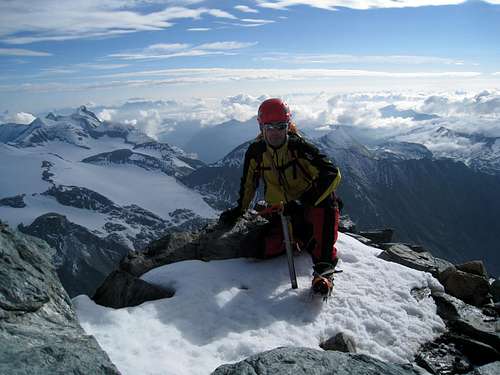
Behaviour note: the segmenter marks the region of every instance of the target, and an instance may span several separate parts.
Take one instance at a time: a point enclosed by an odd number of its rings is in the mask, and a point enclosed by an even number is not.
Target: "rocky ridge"
[[[37,374],[41,375],[66,374],[120,374],[93,337],[87,335],[79,325],[70,300],[59,281],[54,268],[48,258],[53,254],[54,250],[41,240],[30,236],[23,235],[0,223],[0,348],[0,373],[5,374],[20,375]]]

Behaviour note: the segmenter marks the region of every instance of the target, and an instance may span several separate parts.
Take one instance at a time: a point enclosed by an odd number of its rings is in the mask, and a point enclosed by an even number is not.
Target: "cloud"
[[[270,53],[257,59],[267,61],[282,61],[297,64],[384,64],[405,64],[409,65],[432,64],[455,65],[462,65],[465,63],[461,60],[429,56],[397,55],[378,56],[376,55],[359,55],[337,54],[300,54],[278,53]]]
[[[33,114],[24,112],[20,112],[13,114],[11,114],[7,111],[1,114],[0,115],[0,123],[5,123],[26,124],[30,124],[33,120],[37,119],[36,118]]]
[[[201,32],[213,30],[210,28],[188,28],[187,31],[197,32]]]
[[[259,11],[257,10],[244,5],[238,5],[234,7],[234,8],[242,12],[247,13],[259,13]]]
[[[253,46],[257,44],[257,42],[245,42],[227,41],[225,42],[219,42],[209,43],[203,44],[197,47],[198,48],[204,50],[229,50],[247,48]]]
[[[277,9],[282,10],[294,6],[301,5],[333,11],[341,7],[344,7],[353,9],[364,10],[375,8],[401,8],[412,7],[433,6],[456,5],[466,2],[463,0],[379,0],[364,1],[360,0],[255,0],[257,5],[264,8]],[[500,4],[500,1],[496,0],[483,0],[484,2],[492,4]]]
[[[35,51],[24,49],[4,48],[0,48],[0,56],[26,56],[39,57],[52,56],[52,54],[50,53],[45,52]]]
[[[188,8],[184,6],[164,6],[171,4],[191,5],[199,1],[181,1],[171,2],[153,1],[111,0],[104,2],[96,0],[76,0],[69,2],[62,2],[58,0],[39,0],[35,2],[28,2],[6,1],[0,2],[0,40],[5,43],[14,44],[24,44],[43,41],[57,41],[89,38],[106,37],[142,31],[162,30],[173,25],[173,21],[184,18],[197,19],[205,15],[219,18],[236,19],[233,15],[223,10],[202,8]],[[161,5],[163,9],[144,13],[145,5],[150,5],[156,2],[157,8]]]
[[[112,54],[108,57],[129,60],[166,59],[191,56],[189,57],[212,55],[227,55],[234,54],[234,52],[226,52],[229,51],[236,50],[250,47],[256,45],[257,42],[250,43],[248,42],[225,41],[219,42],[207,43],[195,46],[188,44],[175,43],[173,44],[157,44],[149,46],[143,50],[138,52]]]

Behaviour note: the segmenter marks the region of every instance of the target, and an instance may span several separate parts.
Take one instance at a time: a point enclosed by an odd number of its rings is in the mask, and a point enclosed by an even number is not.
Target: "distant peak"
[[[57,117],[53,112],[50,112],[50,113],[46,115],[46,119],[51,119],[49,120],[57,121],[58,118]]]
[[[73,115],[89,118],[95,121],[97,123],[93,124],[96,126],[102,122],[99,119],[92,111],[88,110],[86,106],[85,105],[81,105]]]

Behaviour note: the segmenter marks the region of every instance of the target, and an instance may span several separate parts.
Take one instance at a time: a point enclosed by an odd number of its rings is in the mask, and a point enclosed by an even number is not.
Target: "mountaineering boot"
[[[313,277],[311,289],[313,294],[323,296],[324,301],[331,295],[333,287],[333,275],[335,272],[335,266],[329,263],[320,262],[315,264],[314,267]]]
[[[333,275],[325,276],[320,275],[316,273],[313,277],[312,284],[312,292],[317,295],[320,295],[324,297],[328,297],[332,293],[333,285]]]

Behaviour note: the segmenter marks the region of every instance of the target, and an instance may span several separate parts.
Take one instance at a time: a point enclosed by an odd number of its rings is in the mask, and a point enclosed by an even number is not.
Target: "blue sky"
[[[145,0],[74,0],[70,2],[50,0],[27,1],[5,0],[0,3],[0,111],[36,111],[91,102],[110,105],[133,97],[160,99],[198,97],[220,97],[242,93],[280,95],[290,92],[345,92],[369,90],[423,89],[448,90],[500,88],[500,0],[483,1],[377,0],[364,1],[348,0],[253,0],[249,1]]]

